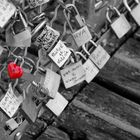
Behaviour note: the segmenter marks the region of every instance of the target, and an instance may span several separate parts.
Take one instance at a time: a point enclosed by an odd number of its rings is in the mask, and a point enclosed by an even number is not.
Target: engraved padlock
[[[75,31],[70,22],[70,17],[69,12],[68,14],[66,9],[63,10],[65,11],[63,11],[67,22],[69,26],[72,33],[72,35],[78,47],[79,47],[91,40],[92,38],[91,34],[88,28],[84,23],[81,17],[81,20],[78,21],[81,21],[81,22],[78,22],[79,23],[80,23],[79,26],[80,24],[80,29],[76,31]],[[70,7],[74,7],[76,14],[77,12],[78,18],[79,19],[80,19],[80,15],[79,15],[78,11],[74,5],[72,4],[67,4],[66,7],[68,10]],[[81,23],[82,22],[82,25]]]
[[[15,20],[9,27],[6,31],[6,42],[9,46],[14,47],[30,47],[31,43],[31,30],[26,21],[26,20],[23,15],[23,14],[24,13],[19,10],[17,10],[17,15]]]
[[[38,25],[37,24],[37,28],[36,26],[35,28],[32,32],[32,36],[34,43],[34,45],[42,47],[46,49],[46,50],[50,50],[51,47],[52,49],[52,47],[57,41],[60,35],[60,33],[56,30],[52,28],[52,27],[48,25],[48,21],[49,20],[45,19]]]
[[[125,16],[125,15],[120,13],[117,8],[113,7],[114,8],[107,8],[107,10],[106,17],[108,21],[111,25],[111,27],[114,32],[119,39],[121,39],[123,37],[130,31],[131,27],[130,23],[128,21]],[[110,11],[115,11],[116,15],[117,13],[118,18],[113,21],[111,19],[109,15]]]
[[[88,83],[90,83],[96,76],[99,72],[99,70],[92,61],[88,58],[86,58],[86,57],[83,53],[79,52],[76,52],[76,55],[80,56],[80,58],[82,58],[84,62],[83,64],[83,68],[84,68],[86,74],[85,81]]]
[[[140,11],[140,4],[139,0],[135,0],[133,1],[137,4],[132,10],[128,4],[128,1],[127,0],[123,0],[123,2],[126,8],[130,13],[130,14],[138,25],[139,27],[140,25],[140,13],[139,15]]]
[[[100,69],[102,69],[108,61],[110,58],[110,56],[106,51],[101,45],[97,45],[94,41],[90,40],[90,42],[93,46],[94,47],[96,48],[94,49],[91,48],[89,52],[89,49],[88,51],[84,44],[82,47],[83,49],[86,54],[88,55],[90,60]]]
[[[76,56],[75,52],[71,49],[73,55],[71,55],[71,56],[67,62],[65,64],[63,68],[60,72],[62,77],[62,79],[66,89],[70,88],[77,85],[78,84],[79,84],[85,80],[85,78],[86,74],[82,64],[82,61],[81,60],[79,61]]]

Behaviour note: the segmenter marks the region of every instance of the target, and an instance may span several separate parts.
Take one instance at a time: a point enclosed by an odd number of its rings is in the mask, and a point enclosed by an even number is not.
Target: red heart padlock
[[[12,62],[8,64],[8,69],[7,67],[8,71],[8,72],[10,79],[15,79],[20,78],[23,74],[23,69],[15,63],[13,62]]]

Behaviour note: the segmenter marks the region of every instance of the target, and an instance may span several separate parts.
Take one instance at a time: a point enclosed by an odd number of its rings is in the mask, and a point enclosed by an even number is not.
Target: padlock
[[[82,48],[87,55],[88,55],[90,60],[100,69],[102,69],[108,61],[110,58],[110,56],[106,51],[101,45],[97,45],[94,41],[90,40],[90,42],[93,46],[91,47],[95,47],[95,49],[91,51],[88,51],[85,46],[84,44],[82,47]]]
[[[7,28],[6,33],[6,41],[7,45],[11,46],[12,47],[30,47],[31,43],[31,30],[29,26],[28,28],[28,25],[24,17],[22,12],[19,9],[17,12],[17,18],[14,22],[14,23],[9,26],[9,28]]]
[[[56,30],[51,27],[52,26],[46,25],[48,24],[48,20],[46,19],[44,19],[32,32],[32,38],[34,38],[33,41],[34,41],[34,45],[42,47],[48,50],[49,48],[49,51],[51,47],[52,49],[52,47],[56,42],[58,39],[60,35],[60,33]],[[39,34],[36,33],[40,32],[39,33]]]
[[[81,56],[79,57],[82,58],[84,62],[83,65],[86,75],[85,81],[88,83],[90,83],[96,76],[99,72],[99,70],[95,65],[89,58],[87,60],[86,56],[85,56],[80,52],[76,52],[76,56],[77,55]]]
[[[60,85],[60,81],[61,79],[60,75],[54,72],[50,69],[46,69],[45,72],[45,74],[42,74],[41,81],[40,80],[40,85],[42,85],[42,87],[48,90],[48,96],[52,97],[50,98],[55,98],[56,95],[58,91]],[[54,86],[55,84],[55,88]]]
[[[10,118],[14,116],[17,111],[18,111],[19,107],[23,101],[23,98],[21,96],[17,97],[14,92],[13,87],[11,83],[9,83],[9,85],[8,89],[6,93],[2,98],[0,102],[0,107]]]
[[[66,46],[60,39],[57,44],[55,46],[50,52],[48,55],[52,60],[58,67],[62,67],[68,59],[70,57],[71,53],[70,49],[66,47]]]
[[[68,102],[58,91],[54,99],[50,99],[46,105],[46,107],[50,109],[57,117],[61,115],[61,114],[68,104]]]
[[[140,14],[139,16],[140,10],[140,4],[139,0],[135,0],[133,1],[137,4],[132,10],[128,4],[128,1],[127,0],[123,0],[123,2],[126,8],[130,13],[130,14],[133,18],[139,27],[140,25]]]
[[[69,13],[68,15],[65,8],[64,10],[64,15],[69,26],[72,32],[72,35],[78,47],[79,47],[88,42],[92,39],[91,33],[90,32],[88,28],[85,24],[80,24],[80,29],[76,31],[74,29],[71,24],[69,20],[70,20],[69,17]],[[75,6],[71,4],[67,4],[66,7],[67,9],[71,7],[74,7],[75,10],[76,7]],[[77,13],[78,17],[79,20],[79,13]],[[78,12],[77,9],[76,12]],[[82,18],[81,19],[82,21]]]
[[[12,118],[7,121],[6,120],[6,125],[10,131],[13,131],[19,127],[20,124],[21,126],[22,122],[23,121],[18,122],[16,121],[16,117],[15,117],[13,118]]]
[[[114,32],[119,39],[121,39],[123,37],[130,31],[131,27],[130,23],[129,23],[124,14],[121,14],[114,6],[111,10],[111,8],[107,8],[107,10],[106,17],[108,21],[111,25],[111,27]],[[118,18],[113,21],[111,19],[109,16],[109,14],[110,12],[108,11],[115,11],[116,15],[117,13]]]
[[[71,54],[71,56],[68,61],[67,61],[63,67],[62,71],[61,69],[60,72],[60,73],[62,77],[62,79],[66,89],[70,88],[78,84],[82,83],[85,79],[86,74],[82,64],[82,61],[79,61],[76,56],[75,52],[71,49],[73,56]]]
[[[32,88],[33,84],[31,82],[26,89],[25,94],[25,98],[21,106],[20,111],[20,112],[26,120],[30,123],[34,123],[36,120],[39,112],[42,105],[42,103],[41,103],[37,106],[35,102],[34,103],[33,98],[35,93],[33,92],[35,92]]]
[[[4,28],[8,23],[12,16],[14,16],[15,12],[16,12],[16,8],[12,3],[7,0],[0,0],[0,8],[1,6],[0,11],[0,28]]]

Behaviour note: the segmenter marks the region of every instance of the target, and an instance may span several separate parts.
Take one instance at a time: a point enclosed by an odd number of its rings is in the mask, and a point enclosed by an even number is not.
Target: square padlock
[[[16,119],[11,118],[10,120],[6,121],[6,125],[10,131],[12,131],[16,129],[17,127],[18,129],[19,124],[14,120]]]

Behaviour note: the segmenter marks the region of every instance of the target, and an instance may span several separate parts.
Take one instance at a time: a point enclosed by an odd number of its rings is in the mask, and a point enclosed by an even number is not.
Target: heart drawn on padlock
[[[15,63],[14,62],[10,62],[12,63],[9,63],[7,68],[10,79],[16,79],[22,77],[23,73],[23,69]]]

